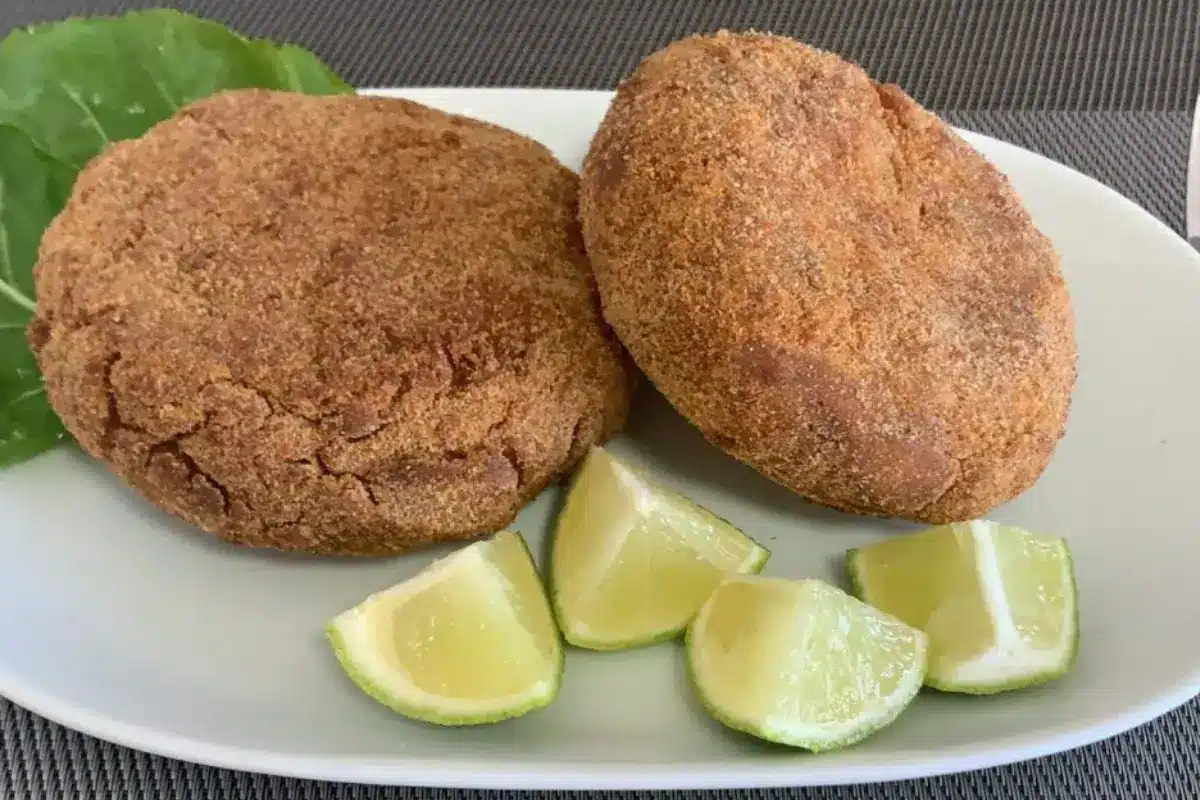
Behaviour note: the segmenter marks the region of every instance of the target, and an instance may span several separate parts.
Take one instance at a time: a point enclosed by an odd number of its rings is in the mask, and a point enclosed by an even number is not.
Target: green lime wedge
[[[928,643],[923,633],[819,580],[790,580],[752,576],[731,576],[714,591],[687,631],[687,655],[696,693],[711,714],[726,725],[769,741],[823,752],[852,744],[891,723],[907,707],[922,686]]]
[[[501,532],[489,540],[479,541],[438,560],[408,580],[373,595],[329,621],[326,632],[336,656],[349,677],[368,695],[405,716],[446,726],[488,723],[515,717],[552,703],[559,689],[563,667],[562,647],[542,584],[523,539],[517,533]]]
[[[983,520],[935,527],[919,533],[892,538],[848,553],[847,562],[858,597],[926,632],[930,639],[930,664],[926,680],[929,686],[946,691],[987,694],[1043,683],[1064,675],[1074,662],[1078,641],[1077,597],[1071,556],[1065,540]]]
[[[674,491],[660,485],[598,447],[590,450],[572,484],[554,531],[551,562],[551,596],[557,619],[567,641],[580,647],[603,650],[619,649],[658,641],[680,635],[725,574],[758,572],[770,553],[727,522]]]

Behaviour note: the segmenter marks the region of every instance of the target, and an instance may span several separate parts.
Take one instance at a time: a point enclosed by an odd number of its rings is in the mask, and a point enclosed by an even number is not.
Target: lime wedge
[[[556,525],[551,555],[552,599],[559,624],[568,642],[589,649],[611,650],[650,643],[679,635],[726,573],[758,572],[770,553],[724,520],[677,493],[657,484],[596,446],[590,450],[574,480]]]
[[[405,716],[442,725],[482,724],[514,717],[550,704],[558,694],[563,666],[562,648],[544,590],[523,539],[517,533],[501,532],[491,539],[477,542],[438,560],[408,580],[375,594],[329,621],[326,634],[345,672],[366,694]]]
[[[893,721],[910,703],[921,687],[926,663],[927,638],[919,631],[819,580],[796,580],[734,575],[721,584],[707,600],[687,633],[687,654],[696,692],[709,712],[727,726],[775,742],[822,752],[855,743]]]
[[[1076,590],[1070,553],[1065,541],[988,521],[976,521],[936,527],[919,533],[897,537],[849,552],[847,562],[859,598],[925,631],[930,639],[930,662],[927,685],[945,691],[988,694],[1045,682],[1066,674],[1075,659],[1078,637]]]

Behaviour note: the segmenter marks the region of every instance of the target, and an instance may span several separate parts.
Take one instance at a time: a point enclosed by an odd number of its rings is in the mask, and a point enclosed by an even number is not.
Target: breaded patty
[[[1076,356],[1070,300],[1051,242],[1037,229],[1004,176],[950,128],[895,87],[879,85],[854,64],[781,36],[722,34],[684,39],[649,57],[622,85],[591,145],[581,178],[581,214],[585,240],[599,286],[604,313],[640,367],[677,409],[725,451],[815,502],[854,512],[936,523],[977,517],[1034,484],[1064,432],[1075,375]]]
[[[45,234],[36,271],[38,311],[29,331],[52,405],[80,444],[155,504],[227,540],[248,545],[331,554],[391,554],[427,542],[471,537],[506,526],[525,503],[625,422],[631,383],[623,352],[602,319],[576,220],[577,178],[539,144],[507,130],[400,100],[236,90],[196,103],[137,139],[116,144],[84,169],[67,206]]]

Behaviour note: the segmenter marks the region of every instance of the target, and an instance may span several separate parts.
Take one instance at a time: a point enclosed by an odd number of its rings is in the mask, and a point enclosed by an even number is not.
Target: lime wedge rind
[[[445,726],[466,726],[488,724],[516,718],[554,703],[561,687],[565,658],[561,635],[553,621],[539,576],[537,585],[546,608],[549,625],[544,632],[553,634],[553,651],[546,665],[546,677],[533,683],[526,690],[481,700],[439,696],[420,690],[400,667],[384,665],[369,649],[368,610],[373,604],[390,596],[409,596],[446,578],[456,570],[486,561],[481,551],[501,537],[510,537],[518,543],[535,578],[537,574],[528,545],[519,533],[504,531],[492,538],[474,543],[438,560],[404,582],[372,594],[355,606],[330,619],[325,627],[325,636],[339,664],[349,679],[366,695],[382,705],[410,719]],[[507,582],[507,577],[494,570],[492,578]]]
[[[592,447],[570,482],[551,539],[548,579],[551,606],[565,641],[576,648],[598,651],[614,651],[651,645],[683,637],[695,609],[673,622],[629,635],[614,634],[611,630],[595,630],[587,619],[587,604],[579,601],[580,586],[596,588],[617,561],[630,535],[630,529],[618,530],[655,517],[658,525],[670,526],[669,519],[701,521],[719,532],[717,538],[746,552],[741,562],[723,567],[721,571],[753,574],[763,570],[771,552],[723,518],[649,476],[644,471],[613,456],[601,447]],[[598,527],[611,529],[597,538],[605,539],[601,551],[591,559],[583,574],[564,574],[562,563],[566,558],[563,553],[579,547],[581,514],[593,537]],[[605,507],[601,514],[611,517],[599,520],[595,514],[582,515],[575,505],[585,508],[589,502],[586,492],[589,480],[598,483],[608,479],[624,505],[620,508]],[[567,594],[574,594],[575,603],[567,602]]]
[[[1060,579],[1064,592],[1066,622],[1060,642],[1054,648],[1036,649],[1021,642],[1014,632],[1006,633],[1004,643],[963,664],[946,663],[936,657],[936,642],[925,681],[927,688],[942,692],[986,696],[1043,685],[1062,678],[1069,673],[1077,660],[1079,649],[1079,613],[1076,581],[1072,556],[1066,541],[1056,538],[1054,546],[1063,570]],[[863,564],[865,548],[847,550],[845,563],[853,595],[866,603],[882,605],[886,611],[887,604],[869,592]],[[983,520],[977,520],[970,523],[960,523],[972,532],[973,537],[991,536],[996,524]]]
[[[579,625],[571,626],[566,622],[567,616],[557,604],[557,592],[551,591],[551,600],[560,629],[566,643],[581,649],[608,652],[649,646],[679,639],[685,636],[689,628],[691,619],[678,626],[661,630],[645,636],[622,639],[610,639],[592,636],[586,626]],[[755,547],[746,561],[735,570],[737,574],[754,575],[761,573],[769,559],[771,554],[769,550],[755,543]]]
[[[402,702],[385,687],[384,683],[373,678],[349,656],[347,641],[337,627],[331,623],[326,629],[326,636],[342,669],[360,690],[377,702],[410,719],[445,726],[464,726],[488,724],[519,717],[554,703],[561,685],[561,679],[557,677],[534,687],[527,693],[500,698],[489,704],[471,704],[471,708],[455,712],[452,708],[457,702],[433,699],[427,702]],[[564,660],[560,651],[556,672],[561,675]]]
[[[550,599],[560,631],[565,642],[577,648],[603,652],[610,652],[641,647],[646,647],[683,638],[689,629],[691,618],[677,626],[663,629],[644,636],[614,639],[594,636],[586,626],[572,621],[569,614],[559,605],[559,593],[553,589],[557,586],[551,567]],[[734,570],[737,574],[754,575],[760,574],[769,560],[772,552],[747,535],[753,546],[746,560]],[[731,523],[707,510],[700,509],[733,528]]]
[[[903,677],[894,691],[868,714],[833,724],[805,724],[768,715],[764,718],[737,712],[714,700],[713,693],[705,689],[706,683],[699,666],[701,659],[696,655],[712,603],[717,596],[715,592],[687,629],[685,637],[687,671],[694,695],[709,715],[729,729],[773,743],[820,753],[848,747],[864,740],[893,723],[911,704],[922,688],[927,661],[928,649],[927,638],[919,631],[908,629],[916,648],[914,665]],[[779,578],[764,578],[751,575],[730,575],[724,583],[739,581],[772,582],[797,586],[805,584],[824,584],[814,579],[790,580]],[[862,610],[886,619],[899,628],[908,628],[903,623],[870,606]]]
[[[1068,612],[1071,622],[1059,646],[1050,650],[1027,650],[1023,656],[1023,663],[1018,665],[1006,664],[990,669],[986,663],[977,663],[970,669],[962,669],[944,676],[936,673],[927,676],[926,686],[937,691],[985,696],[1035,687],[1055,681],[1067,675],[1076,662],[1079,648],[1079,623],[1077,593],[1071,556],[1064,543],[1061,555],[1065,568],[1064,581],[1070,588],[1068,596],[1070,607]]]
[[[903,693],[893,695],[896,704],[886,712],[866,722],[859,722],[852,726],[843,726],[844,732],[827,728],[813,727],[799,730],[794,726],[779,725],[769,722],[761,723],[729,712],[708,700],[703,692],[699,690],[694,666],[689,658],[687,665],[687,672],[694,696],[712,718],[726,728],[771,743],[801,749],[816,754],[839,750],[859,743],[889,726],[899,718],[918,695],[922,687],[920,676],[913,678]]]

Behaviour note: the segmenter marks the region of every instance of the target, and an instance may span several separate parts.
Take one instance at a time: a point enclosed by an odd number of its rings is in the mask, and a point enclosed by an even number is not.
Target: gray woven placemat
[[[526,85],[608,88],[648,52],[681,35],[723,27],[752,28],[796,36],[854,59],[879,78],[899,82],[919,100],[935,108],[984,109],[1184,110],[1200,91],[1200,3],[1195,0],[574,0],[185,0],[181,2],[121,2],[117,0],[14,0],[0,0],[0,21],[8,25],[89,10],[104,11],[143,5],[167,5],[198,11],[241,27],[248,34],[296,39],[313,47],[355,85]]]
[[[251,34],[293,40],[310,46],[357,85],[534,85],[609,87],[644,54],[678,35],[721,27],[752,27],[795,35],[854,57],[878,76],[899,82],[955,123],[1039,151],[1104,181],[1180,231],[1189,111],[1200,86],[1200,1],[1097,0],[1093,2],[1013,0],[963,0],[959,2],[784,0],[733,2],[598,0],[591,2],[464,0],[209,0],[175,3],[145,3],[0,0],[0,28],[84,12],[108,12],[139,5],[172,5],[224,20]],[[451,792],[339,785],[276,778],[195,766],[121,748],[63,729],[0,698],[0,800],[54,799],[135,800],[226,798],[233,800],[396,800],[413,797],[465,800],[513,800],[519,793]],[[803,797],[818,800],[969,800],[1009,796],[1072,800],[1195,800],[1200,797],[1200,700],[1135,731],[1072,753],[983,772],[896,784],[809,790],[720,793],[721,800]],[[611,797],[650,797],[650,793],[612,793]],[[547,793],[546,797],[583,797],[576,793]]]

